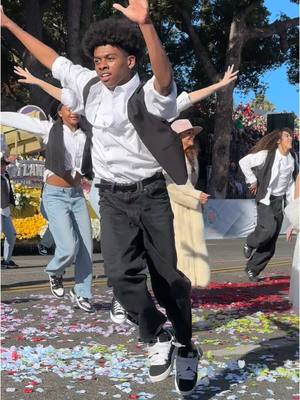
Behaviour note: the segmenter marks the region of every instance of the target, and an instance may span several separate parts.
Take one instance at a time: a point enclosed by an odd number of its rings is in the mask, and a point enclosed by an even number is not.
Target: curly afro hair
[[[94,54],[94,49],[99,46],[108,45],[118,47],[125,51],[130,55],[134,55],[138,59],[144,55],[144,50],[145,46],[140,31],[136,25],[125,18],[115,17],[111,17],[93,23],[85,34],[82,43],[84,52],[88,57],[93,58]]]

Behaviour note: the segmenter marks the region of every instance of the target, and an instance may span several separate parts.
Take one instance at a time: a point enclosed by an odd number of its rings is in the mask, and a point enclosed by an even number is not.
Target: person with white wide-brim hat
[[[194,142],[195,136],[201,132],[203,128],[199,126],[193,126],[188,119],[179,119],[172,123],[171,128],[180,136],[183,146],[185,152],[188,175],[188,179],[185,185],[177,185],[168,177],[166,177],[168,191],[174,216],[174,221],[175,239],[178,262],[178,268],[191,280],[192,286],[206,287],[210,280],[210,269],[208,259],[208,255],[204,233],[204,225],[202,213],[202,207],[207,202],[209,195],[194,188],[197,181],[199,168],[197,159],[198,151]]]

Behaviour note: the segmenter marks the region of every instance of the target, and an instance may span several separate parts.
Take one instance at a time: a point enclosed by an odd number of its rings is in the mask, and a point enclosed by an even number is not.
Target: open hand
[[[129,0],[128,3],[129,3],[127,7],[123,7],[123,6],[117,3],[113,3],[113,8],[121,12],[130,20],[140,25],[142,25],[150,22],[148,3],[146,0]]]
[[[238,70],[233,72],[234,66],[235,65],[230,65],[225,73],[223,79],[219,82],[223,85],[221,86],[225,86],[234,81],[237,79],[238,72],[239,72]]]
[[[14,66],[14,72],[18,75],[22,77],[24,79],[18,79],[18,82],[29,84],[34,84],[37,82],[37,78],[32,75],[28,70],[27,68],[24,69],[19,66]]]
[[[252,183],[249,188],[250,193],[255,196],[257,192],[257,182],[253,183]]]

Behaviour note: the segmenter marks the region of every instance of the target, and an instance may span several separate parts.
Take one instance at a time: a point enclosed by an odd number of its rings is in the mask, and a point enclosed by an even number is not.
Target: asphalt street
[[[94,292],[95,314],[87,314],[80,310],[74,310],[67,295],[61,301],[51,295],[43,268],[49,258],[37,255],[19,255],[14,258],[20,268],[2,271],[2,348],[1,352],[2,366],[2,382],[1,389],[2,399],[13,400],[29,399],[66,400],[88,399],[142,399],[168,400],[181,398],[174,390],[174,375],[157,384],[150,383],[147,377],[146,347],[139,342],[137,329],[129,324],[115,325],[109,320],[109,310],[112,293],[107,287],[101,254],[94,254]],[[299,368],[298,339],[298,318],[291,309],[287,299],[293,247],[281,237],[278,242],[277,251],[259,283],[248,283],[244,273],[244,259],[242,255],[242,240],[222,240],[208,241],[208,245],[212,274],[212,282],[208,288],[194,290],[192,295],[194,340],[205,352],[199,364],[199,385],[190,399],[265,400],[296,400],[298,396]],[[73,267],[65,275],[65,288],[72,287]]]

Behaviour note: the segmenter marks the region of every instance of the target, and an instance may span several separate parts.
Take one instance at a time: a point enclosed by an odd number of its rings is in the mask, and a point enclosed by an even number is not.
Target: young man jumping
[[[176,89],[170,64],[149,16],[148,3],[144,0],[131,0],[127,9],[116,3],[113,7],[129,18],[111,18],[94,23],[86,34],[84,41],[85,52],[94,60],[95,71],[74,64],[24,31],[2,12],[2,27],[9,29],[42,64],[52,70],[53,76],[61,81],[62,86],[71,87],[79,100],[85,104],[85,115],[92,128],[90,147],[86,149],[86,162],[92,161],[95,178],[98,182],[100,197],[102,236],[102,249],[108,278],[113,286],[114,294],[132,318],[138,322],[141,339],[148,343],[150,367],[149,372],[150,379],[154,382],[165,379],[171,371],[173,360],[176,354],[176,370],[175,385],[178,392],[183,395],[191,394],[197,384],[197,369],[199,353],[191,341],[192,332],[190,292],[191,285],[188,279],[176,269],[177,261],[174,240],[173,217],[162,169],[166,171],[177,184],[184,184],[187,178],[184,154],[180,140],[171,130],[166,121],[177,116]],[[146,44],[154,76],[142,86],[135,68],[143,52],[143,37]],[[153,292],[159,304],[164,307],[174,329],[174,337],[163,326],[167,318],[157,308],[147,288],[146,276],[143,272],[145,257],[149,269]]]

